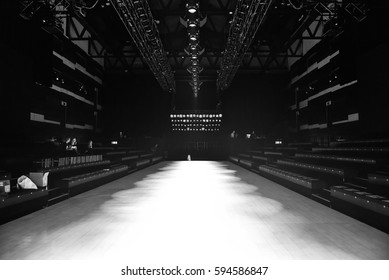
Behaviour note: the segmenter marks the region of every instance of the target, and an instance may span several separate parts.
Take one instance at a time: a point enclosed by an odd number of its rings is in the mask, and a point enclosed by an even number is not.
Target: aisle
[[[0,226],[0,259],[88,259],[123,260],[142,259],[194,261],[200,259],[206,260],[229,261],[248,259],[389,259],[389,236],[384,233],[306,198],[268,180],[228,162],[194,161],[163,162],[53,206]]]

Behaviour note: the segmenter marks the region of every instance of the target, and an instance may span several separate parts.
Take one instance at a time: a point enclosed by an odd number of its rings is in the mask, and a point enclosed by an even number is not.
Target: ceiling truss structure
[[[313,1],[309,0],[292,1],[286,0],[258,1],[248,0],[198,0],[201,6],[201,18],[207,18],[201,30],[200,51],[198,55],[198,64],[204,69],[200,77],[202,82],[214,81],[218,78],[218,90],[224,90],[231,82],[238,68],[242,71],[247,71],[273,73],[284,73],[288,71],[291,64],[306,53],[306,46],[319,41],[328,34],[323,31],[323,26],[333,18],[339,8],[348,13],[358,21],[363,20],[367,12],[366,2],[362,0],[346,1],[334,0]],[[122,0],[53,0],[21,1],[23,8],[21,13],[22,17],[28,17],[43,8],[42,3],[46,3],[50,7],[49,12],[55,12],[62,23],[63,31],[68,38],[83,49],[89,56],[99,62],[105,70],[125,72],[138,71],[148,71],[152,70],[154,74],[163,73],[159,79],[166,90],[172,90],[175,81],[194,81],[186,69],[193,64],[191,53],[186,51],[188,44],[187,26],[183,25],[182,18],[185,14],[187,1],[169,0],[155,0],[151,1],[141,0],[134,1]],[[138,39],[129,37],[125,43],[112,47],[109,40],[102,34],[100,29],[91,23],[85,15],[89,10],[94,8],[96,3],[102,4],[113,3],[117,9],[121,5],[149,4],[149,9],[143,9],[144,14],[148,14],[147,28],[154,31],[160,37],[157,53],[165,54],[159,64],[156,59],[146,59],[144,51],[146,45],[140,45]],[[280,15],[296,12],[292,9],[279,9],[291,3],[301,3],[302,16],[297,26],[280,48],[275,48],[269,40],[261,32],[260,24],[265,17],[271,19]],[[256,16],[251,15],[249,22],[251,27],[243,29],[245,39],[237,52],[237,45],[231,44],[232,48],[226,47],[231,39],[231,30],[237,21],[236,10],[245,5],[257,5]],[[127,30],[121,26],[123,33],[128,33],[128,28],[132,32],[136,22],[126,19],[123,12],[120,18]],[[235,62],[230,65],[224,61],[232,54],[225,49],[236,51]],[[116,17],[118,26],[121,22],[111,4],[111,10],[108,18]],[[150,61],[157,64],[154,68],[150,67]],[[149,55],[153,46],[149,40]],[[96,17],[102,11],[98,10]],[[257,8],[267,8],[262,10]]]
[[[225,90],[230,84],[244,58],[244,56],[250,45],[258,29],[263,22],[271,5],[273,0],[262,1],[248,0],[241,0],[237,3],[230,29],[226,48],[222,59],[220,72],[218,73],[217,86],[218,90]]]
[[[111,0],[111,2],[131,37],[135,43],[143,58],[146,61],[152,72],[157,79],[163,89],[170,92],[175,92],[175,82],[173,73],[170,65],[167,59],[166,54],[159,35],[158,29],[152,15],[148,4],[146,0],[137,0],[133,1],[123,0]]]

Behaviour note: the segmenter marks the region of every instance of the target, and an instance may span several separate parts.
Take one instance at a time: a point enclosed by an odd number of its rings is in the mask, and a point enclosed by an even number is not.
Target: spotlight
[[[193,28],[197,26],[196,22],[194,21],[190,21],[188,24],[188,26]]]
[[[189,13],[193,14],[196,13],[199,7],[199,4],[197,0],[189,0],[187,4],[186,3],[186,7]]]

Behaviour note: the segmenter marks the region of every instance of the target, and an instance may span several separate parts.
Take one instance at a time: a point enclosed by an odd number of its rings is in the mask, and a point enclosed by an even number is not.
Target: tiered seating
[[[45,162],[44,166],[47,166],[46,162],[51,162],[47,168],[39,168],[35,171],[41,174],[49,172],[48,181],[48,206],[59,202],[69,197],[69,192],[68,188],[65,188],[58,183],[62,179],[70,176],[74,176],[81,175],[87,173],[93,172],[100,169],[110,167],[110,160],[103,160],[103,155],[81,155],[79,156],[65,157],[61,157],[57,159],[52,159],[49,161],[46,159],[37,162]]]
[[[0,194],[0,223],[2,223],[38,209],[55,204],[70,197],[91,189],[140,169],[162,161],[164,159],[161,155],[123,147],[98,147],[93,151],[100,154],[73,154],[67,153],[67,156],[56,156],[46,153],[43,159],[34,161],[30,159],[30,167],[27,171],[23,170],[23,173],[28,175],[29,171],[33,171],[34,175],[43,178],[45,173],[49,173],[47,184],[37,190],[25,191],[17,191],[14,186],[10,194]],[[16,177],[11,179],[12,187],[16,184]]]
[[[357,155],[361,157],[374,158],[374,159],[381,158],[386,158],[389,154],[389,148],[383,147],[314,147],[313,149],[312,147],[312,152],[333,155],[349,156],[353,156]]]
[[[352,141],[332,143],[330,147],[315,147],[310,143],[294,143],[284,147],[267,147],[244,153],[233,155],[230,159],[235,162],[270,179],[306,195],[317,201],[334,208],[382,229],[382,224],[389,224],[387,214],[389,191],[389,140],[370,140],[368,141]]]
[[[303,158],[315,160],[323,160],[330,161],[347,162],[356,163],[367,164],[377,164],[377,160],[373,159],[368,159],[351,157],[331,156],[322,155],[314,154],[305,154],[297,153],[296,152],[295,157],[299,158]]]
[[[312,173],[316,174],[321,177],[330,175],[333,180],[334,177],[336,181],[340,180],[343,181],[344,177],[345,177],[347,172],[343,169],[341,169],[330,167],[305,163],[296,162],[285,160],[277,160],[277,164],[293,170],[296,170],[305,173]],[[329,178],[331,177],[327,177],[325,178]]]
[[[323,181],[313,178],[305,176],[295,173],[287,171],[277,168],[265,165],[260,165],[258,168],[260,174],[266,177],[276,181],[293,188],[295,190],[306,195],[310,196],[311,194],[315,194],[321,191],[321,190],[325,185]]]
[[[126,175],[128,170],[128,166],[123,165],[121,166],[116,166],[111,168],[103,169],[92,172],[82,174],[65,178],[60,179],[57,184],[57,185],[63,189],[67,189],[70,197],[105,183],[113,180],[121,176]]]
[[[281,152],[286,155],[293,155],[298,151],[298,147],[276,147],[276,151]]]
[[[4,223],[27,214],[40,209],[46,207],[48,199],[48,190],[45,188],[40,188],[37,190],[20,190],[16,192],[11,193],[6,196],[0,196],[0,224]]]
[[[294,147],[298,149],[307,149],[307,148],[311,149],[313,147],[313,143],[309,142],[296,142],[294,143],[288,143],[288,147]]]
[[[331,207],[353,217],[387,232],[389,232],[389,199],[383,196],[357,190],[358,189],[349,188],[345,186],[331,186]]]
[[[364,147],[368,146],[369,147],[388,147],[389,145],[389,139],[366,139],[364,140],[356,140],[338,141],[334,141],[330,142],[330,146],[333,147]]]
[[[274,151],[266,151],[265,150],[264,155],[276,157],[278,158],[283,156],[283,153],[282,152]]]
[[[385,196],[389,197],[389,174],[387,173],[369,173],[368,176],[369,190],[373,191],[379,194],[385,195]]]

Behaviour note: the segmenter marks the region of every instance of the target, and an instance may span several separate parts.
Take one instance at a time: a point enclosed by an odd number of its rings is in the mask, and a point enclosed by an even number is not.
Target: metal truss
[[[263,1],[247,0],[239,0],[237,4],[231,26],[229,31],[229,35],[226,48],[224,54],[221,64],[221,68],[217,80],[217,86],[218,90],[224,90],[229,86],[237,71],[259,27],[263,22],[269,8],[274,0]]]
[[[107,52],[107,48],[104,44],[102,39],[98,37],[98,35],[93,33],[88,27],[85,21],[81,18],[69,14],[63,17],[63,23],[65,27],[64,33],[68,39],[83,49],[88,55],[90,57],[98,61],[101,66],[104,66],[104,58]],[[120,57],[117,59],[121,59]]]
[[[159,33],[147,2],[146,0],[136,0],[132,1],[124,0],[110,0],[112,4],[127,30],[143,57],[163,89],[167,91],[174,92],[175,90],[175,85],[174,76],[170,66],[160,38]]]

